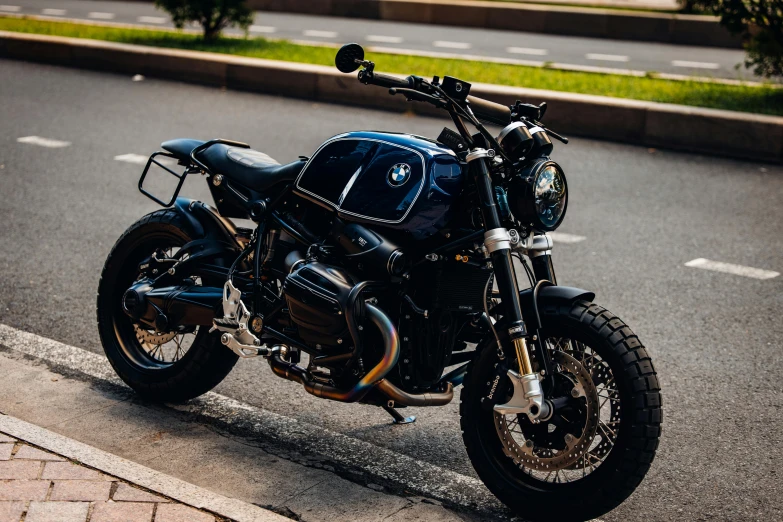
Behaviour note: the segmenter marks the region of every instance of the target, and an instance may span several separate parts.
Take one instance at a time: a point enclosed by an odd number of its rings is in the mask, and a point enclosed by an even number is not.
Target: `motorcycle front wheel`
[[[531,423],[526,415],[504,415],[482,404],[482,398],[489,394],[500,360],[494,336],[483,342],[464,382],[460,410],[463,439],[471,462],[479,476],[494,495],[521,517],[532,520],[589,520],[612,510],[626,499],[641,482],[650,467],[659,443],[662,417],[660,387],[651,359],[636,335],[618,318],[598,305],[583,301],[561,306],[553,306],[540,310],[543,329],[541,333],[553,364],[553,378],[548,385],[548,397],[557,397],[558,406],[550,418],[537,424]],[[512,348],[504,347],[511,369],[517,370]]]

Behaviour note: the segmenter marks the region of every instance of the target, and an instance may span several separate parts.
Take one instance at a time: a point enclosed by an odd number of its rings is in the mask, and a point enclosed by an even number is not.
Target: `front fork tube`
[[[485,246],[490,254],[496,279],[508,326],[508,334],[516,352],[519,372],[509,371],[515,391],[509,404],[495,406],[496,411],[511,413],[525,413],[534,421],[547,413],[548,404],[544,400],[543,391],[537,375],[533,372],[528,349],[528,333],[522,315],[519,293],[512,260],[510,238],[508,231],[502,227],[495,199],[491,177],[486,162],[491,156],[489,152],[483,149],[473,149],[467,157],[469,169],[476,184],[479,196],[482,216],[485,227]]]

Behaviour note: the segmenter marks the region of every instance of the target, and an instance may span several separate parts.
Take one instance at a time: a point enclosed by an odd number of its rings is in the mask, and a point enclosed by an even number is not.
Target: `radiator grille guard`
[[[484,310],[485,290],[487,283],[493,273],[491,269],[477,267],[467,264],[454,262],[456,263],[446,263],[442,269],[435,272],[432,293],[432,308],[470,313]]]

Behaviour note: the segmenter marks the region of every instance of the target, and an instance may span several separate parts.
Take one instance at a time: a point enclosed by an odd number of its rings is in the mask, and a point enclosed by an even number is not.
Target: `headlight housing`
[[[512,181],[509,187],[509,202],[515,218],[523,225],[538,231],[553,231],[561,224],[566,212],[568,196],[567,183],[563,170],[555,161],[541,159],[524,168]]]

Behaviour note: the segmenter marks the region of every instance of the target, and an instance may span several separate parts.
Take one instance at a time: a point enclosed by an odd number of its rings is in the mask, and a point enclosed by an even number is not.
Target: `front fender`
[[[572,287],[550,285],[539,287],[537,294],[537,300],[534,300],[534,288],[524,290],[520,292],[520,302],[522,309],[523,318],[529,331],[537,330],[541,328],[538,310],[542,310],[549,306],[556,306],[573,303],[574,301],[581,300],[592,302],[595,297],[595,293],[590,291]]]

